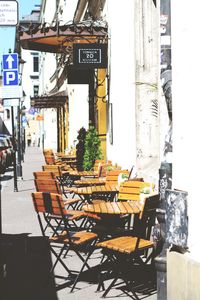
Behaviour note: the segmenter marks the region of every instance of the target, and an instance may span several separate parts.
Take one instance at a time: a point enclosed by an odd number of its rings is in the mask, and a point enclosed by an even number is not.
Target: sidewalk
[[[18,192],[14,192],[13,172],[10,168],[2,178],[2,232],[8,234],[15,234],[28,233],[32,236],[41,236],[41,233],[36,215],[32,204],[31,193],[35,191],[33,176],[33,171],[42,171],[42,165],[45,164],[43,157],[42,150],[37,147],[27,147],[24,162],[22,165],[23,180],[18,181]],[[89,300],[101,299],[102,292],[96,294],[97,285],[86,282],[79,282],[74,293],[69,293],[70,289],[66,287],[57,292],[57,300],[74,300],[82,298]],[[115,295],[117,300],[131,299],[119,290],[115,291],[109,292],[108,299],[113,298]],[[142,295],[140,299],[157,300],[157,295],[155,294],[150,296]],[[67,258],[75,264],[79,264],[79,261],[74,262],[71,258]],[[99,258],[97,254],[96,261],[98,264]],[[50,298],[44,300],[50,300]]]

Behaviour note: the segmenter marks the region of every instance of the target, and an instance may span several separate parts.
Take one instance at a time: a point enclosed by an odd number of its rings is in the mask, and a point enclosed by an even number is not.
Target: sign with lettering
[[[74,67],[87,69],[88,68],[106,68],[107,66],[107,44],[74,44],[73,47],[73,63]]]
[[[16,26],[18,23],[18,3],[19,2],[10,0],[8,1],[3,1],[1,0],[0,3],[0,26]]]

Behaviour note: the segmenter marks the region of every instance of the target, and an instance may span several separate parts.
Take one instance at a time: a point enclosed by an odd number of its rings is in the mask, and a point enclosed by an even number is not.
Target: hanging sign
[[[73,47],[73,63],[74,67],[87,69],[88,68],[107,68],[107,44],[74,44]]]

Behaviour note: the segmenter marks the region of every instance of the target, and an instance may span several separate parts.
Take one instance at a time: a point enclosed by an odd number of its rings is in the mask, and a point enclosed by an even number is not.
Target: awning
[[[31,106],[35,108],[57,108],[62,107],[66,104],[67,96],[67,92],[65,91],[61,91],[63,92],[58,92],[54,94],[43,95],[41,96],[35,97],[31,97]]]
[[[55,26],[46,26],[46,24],[34,25],[29,26],[29,28],[23,28],[19,26],[18,30],[20,38],[20,43],[23,49],[42,51],[44,52],[61,53],[66,52],[66,48],[72,48],[74,43],[103,43],[107,41],[107,28],[103,26],[97,25],[89,25],[81,24],[62,25],[62,26],[57,23]]]

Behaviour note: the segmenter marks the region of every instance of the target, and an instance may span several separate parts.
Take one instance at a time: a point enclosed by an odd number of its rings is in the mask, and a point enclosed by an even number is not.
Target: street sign
[[[4,54],[3,57],[2,61],[3,65],[2,64],[3,70],[18,69],[18,54],[16,53],[10,53],[8,54]]]
[[[7,54],[4,54],[3,57],[2,61],[3,75],[3,85],[6,86],[18,86],[19,82],[18,77],[18,54],[16,53],[11,53]]]
[[[19,104],[19,99],[18,98],[16,99],[4,99],[3,102],[3,107],[7,107],[16,106],[16,108]]]
[[[14,86],[14,85],[12,86],[4,86],[0,87],[0,98],[3,99],[9,99],[22,98],[23,96],[23,91],[22,86],[18,85],[19,86]]]
[[[10,0],[8,1],[3,1],[1,0],[0,3],[0,26],[16,26],[18,23],[18,3],[19,2]]]

